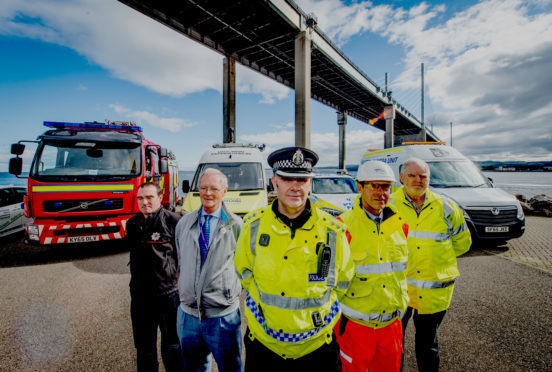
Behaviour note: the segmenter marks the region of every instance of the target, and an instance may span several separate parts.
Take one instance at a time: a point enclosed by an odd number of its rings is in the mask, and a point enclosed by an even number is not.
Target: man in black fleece
[[[179,216],[161,207],[162,191],[157,184],[149,182],[140,185],[137,194],[138,205],[140,212],[127,221],[126,240],[130,253],[130,273],[131,317],[135,347],[137,354],[137,371],[158,371],[157,348],[157,328],[161,330],[161,354],[165,369],[169,372],[183,370],[179,342],[176,330],[176,313],[179,303],[179,298],[177,288],[178,268],[177,255],[175,247],[174,232]]]

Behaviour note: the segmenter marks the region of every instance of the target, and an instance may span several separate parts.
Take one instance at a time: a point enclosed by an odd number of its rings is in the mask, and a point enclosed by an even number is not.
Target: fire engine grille
[[[512,224],[516,222],[517,210],[514,206],[513,210],[510,206],[510,208],[495,208],[495,214],[497,210],[499,214],[493,215],[492,208],[484,209],[466,209],[466,211],[470,217],[474,224],[489,225],[501,225]]]
[[[43,202],[43,208],[45,212],[57,212],[61,213],[68,212],[99,211],[121,209],[123,206],[123,199],[81,199],[77,200],[51,200]]]
[[[116,233],[120,232],[120,226],[101,226],[99,227],[93,227],[77,228],[69,229],[55,230],[53,233],[54,236],[73,236],[92,235],[107,234],[112,233]]]

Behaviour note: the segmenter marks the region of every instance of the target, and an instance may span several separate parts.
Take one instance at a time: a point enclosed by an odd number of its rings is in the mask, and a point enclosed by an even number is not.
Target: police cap
[[[278,149],[270,154],[267,160],[269,165],[277,175],[284,177],[312,178],[314,175],[313,168],[316,164],[318,160],[318,156],[314,151],[301,147],[288,147],[286,148]]]

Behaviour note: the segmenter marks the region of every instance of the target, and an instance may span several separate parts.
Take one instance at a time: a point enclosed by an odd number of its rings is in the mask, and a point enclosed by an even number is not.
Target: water
[[[552,196],[552,172],[483,172],[484,175],[493,179],[496,187],[501,188],[514,195],[518,194],[522,194],[528,199],[536,195],[543,194]]]
[[[497,187],[501,188],[513,195],[521,194],[528,198],[541,194],[552,196],[552,172],[483,172],[485,176],[490,177],[493,179]],[[0,185],[26,186],[27,178],[18,178],[6,172],[0,172]],[[191,181],[195,171],[179,171],[180,185],[184,179]],[[266,171],[267,178],[272,175],[272,171]],[[179,184],[179,190],[181,189]]]

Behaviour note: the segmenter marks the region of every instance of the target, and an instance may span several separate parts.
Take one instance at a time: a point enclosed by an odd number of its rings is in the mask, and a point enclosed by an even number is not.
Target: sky
[[[552,0],[418,1],[399,0],[383,1],[295,0],[302,10],[316,14],[318,25],[361,70],[380,86],[384,87],[386,72],[395,99],[417,117],[421,116],[421,63],[424,63],[425,123],[442,140],[450,144],[452,123],[452,145],[474,161],[529,161],[552,160]],[[181,170],[194,170],[202,153],[212,144],[222,142],[222,76],[223,56],[114,0],[1,0],[0,8],[0,171],[7,171],[11,143],[21,140],[32,140],[45,131],[43,121],[79,122],[113,120],[131,120],[142,126],[145,137],[175,152]],[[236,128],[237,142],[266,144],[265,156],[277,148],[294,145],[294,91],[237,63]],[[313,100],[311,104],[311,148],[320,155],[320,166],[337,166],[339,140],[336,111]],[[350,117],[347,123],[346,164],[357,164],[367,148],[383,148],[385,133]],[[24,165],[30,165],[34,148],[30,145],[24,155]]]

